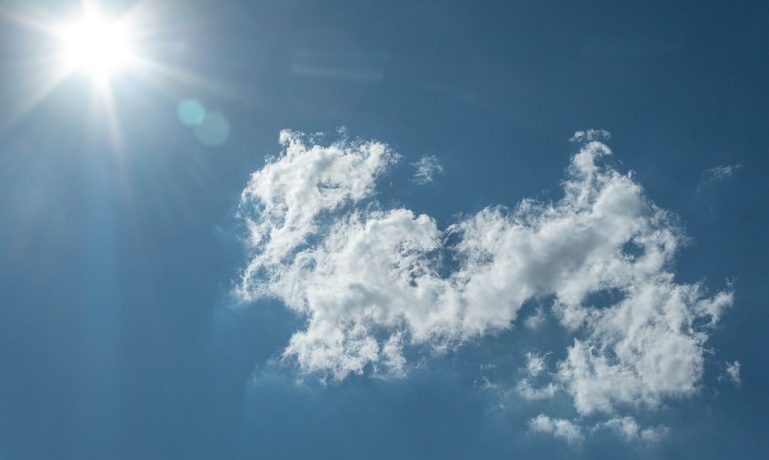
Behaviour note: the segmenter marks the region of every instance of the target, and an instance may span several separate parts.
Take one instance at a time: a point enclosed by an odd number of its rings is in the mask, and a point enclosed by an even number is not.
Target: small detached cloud
[[[570,138],[570,142],[575,143],[582,143],[594,141],[607,141],[611,139],[611,134],[609,131],[602,129],[589,129],[584,131],[575,131],[574,135]]]
[[[578,422],[565,419],[552,418],[543,414],[529,420],[528,425],[530,431],[548,434],[570,443],[580,442],[601,431],[612,433],[624,441],[630,443],[651,444],[661,442],[669,433],[669,428],[662,425],[644,428],[632,417],[628,416],[620,417],[615,417],[603,422],[599,422],[591,426],[584,426]]]
[[[435,155],[425,155],[418,161],[410,164],[416,169],[412,179],[415,184],[424,185],[433,182],[435,176],[443,173],[443,168]]]
[[[669,432],[669,428],[662,426],[647,428],[641,428],[637,422],[633,417],[626,416],[613,418],[605,422],[600,423],[594,426],[591,431],[595,431],[603,429],[607,429],[613,432],[623,439],[628,442],[634,442],[653,443],[660,442]]]
[[[536,330],[540,328],[544,323],[546,319],[544,310],[540,307],[538,307],[535,312],[526,318],[523,323],[525,327],[531,330]]]
[[[741,365],[739,361],[735,361],[732,363],[727,365],[727,369],[726,370],[727,374],[731,380],[735,385],[740,386],[741,384]]]
[[[702,178],[703,182],[709,183],[718,182],[724,181],[734,176],[738,170],[742,168],[742,164],[738,163],[733,165],[723,165],[708,169],[703,173]]]
[[[535,377],[541,374],[547,368],[544,356],[531,352],[527,352],[526,355],[527,362],[526,363],[526,368],[530,376]]]
[[[533,386],[527,378],[520,380],[515,389],[518,395],[522,398],[528,401],[536,401],[554,398],[560,390],[559,386],[551,382],[543,386],[537,387]]]
[[[528,351],[525,355],[526,359],[525,371],[527,376],[519,381],[515,389],[518,395],[524,399],[530,401],[549,399],[555,397],[561,388],[557,383],[549,382],[544,385],[536,386],[532,385],[531,381],[543,377],[547,374],[547,370],[546,355],[529,352]]]
[[[530,420],[528,424],[530,430],[533,432],[545,433],[564,440],[570,443],[576,443],[584,440],[584,435],[580,426],[575,424],[568,420],[552,418],[543,414],[541,414]]]

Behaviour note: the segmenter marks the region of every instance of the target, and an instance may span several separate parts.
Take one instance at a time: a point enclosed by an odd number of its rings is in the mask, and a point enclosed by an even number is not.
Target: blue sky
[[[13,459],[414,458],[762,458],[769,455],[766,337],[769,270],[769,6],[764,2],[603,2],[219,1],[100,2],[105,17],[132,17],[138,58],[101,80],[79,64],[62,74],[57,26],[81,15],[79,1],[0,1],[0,456]]]

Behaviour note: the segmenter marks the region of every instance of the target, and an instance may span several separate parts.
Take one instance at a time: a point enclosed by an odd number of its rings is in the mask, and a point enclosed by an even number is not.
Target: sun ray
[[[236,87],[232,83],[219,80],[189,71],[189,70],[179,67],[170,65],[142,57],[139,61],[138,65],[142,68],[147,70],[149,74],[159,76],[165,77],[171,80],[199,89],[206,90],[228,99],[235,101],[242,101],[250,92],[244,87]]]
[[[32,94],[24,98],[18,106],[12,109],[8,115],[0,123],[0,133],[4,132],[13,126],[28,113],[32,111],[63,83],[70,73],[65,69],[56,69],[50,76],[46,77],[44,81],[36,85],[36,88]]]
[[[32,10],[28,7],[30,11],[26,13],[8,8],[0,6],[0,18],[5,20],[48,35],[52,36],[55,32],[57,22],[47,14],[39,9]]]
[[[107,125],[109,139],[113,152],[122,153],[125,146],[120,121],[120,116],[114,98],[114,94],[109,80],[105,80],[99,88],[99,101],[103,108]]]

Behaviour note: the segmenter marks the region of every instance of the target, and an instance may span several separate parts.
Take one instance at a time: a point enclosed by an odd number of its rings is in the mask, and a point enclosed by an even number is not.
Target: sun
[[[133,34],[125,21],[107,19],[96,13],[92,13],[75,22],[64,25],[59,31],[57,35],[60,46],[60,58],[68,73],[82,72],[98,80],[108,79],[112,76],[137,64],[138,58],[136,52]]]
[[[89,97],[78,98],[85,104],[83,109],[97,116],[89,117],[89,122],[105,128],[116,152],[123,150],[122,118],[133,116],[125,102],[130,98],[156,95],[154,89],[166,88],[169,83],[177,83],[189,89],[212,91],[230,98],[240,99],[242,94],[228,83],[167,62],[166,53],[170,48],[162,28],[172,18],[178,2],[166,2],[147,0],[126,0],[118,2],[102,0],[81,0],[68,3],[78,3],[80,7],[62,15],[62,10],[36,5],[40,3],[54,4],[63,2],[46,2],[18,1],[18,7],[7,7],[0,1],[0,29],[4,28],[6,20],[37,34],[40,40],[39,54],[29,56],[21,52],[23,68],[32,72],[28,89],[20,93],[7,115],[0,113],[0,133],[19,122],[24,116],[35,109],[52,94],[67,85],[69,91],[84,91]],[[154,91],[139,92],[151,85]],[[70,80],[81,80],[69,85],[63,84]]]

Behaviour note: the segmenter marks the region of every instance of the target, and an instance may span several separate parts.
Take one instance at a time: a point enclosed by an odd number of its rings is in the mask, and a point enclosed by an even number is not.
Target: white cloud
[[[662,426],[642,428],[633,417],[626,416],[624,417],[616,417],[604,422],[598,424],[594,426],[592,431],[603,429],[607,429],[613,432],[623,439],[628,442],[635,442],[654,443],[659,442],[669,433],[669,428]]]
[[[528,377],[520,380],[515,389],[518,395],[527,400],[540,400],[553,398],[561,388],[557,384],[550,382],[542,386],[535,387],[531,384],[530,379],[535,379],[542,376],[547,373],[547,364],[544,357],[546,356],[531,352],[525,353],[526,363],[525,369]]]
[[[602,134],[583,134],[581,150],[571,158],[563,188],[563,198],[552,204],[523,199],[515,208],[489,207],[442,230],[430,216],[403,209],[383,209],[373,198],[375,181],[398,157],[384,143],[340,141],[329,146],[310,145],[299,133],[285,132],[280,136],[285,151],[254,174],[243,194],[239,210],[250,230],[248,243],[253,253],[237,290],[245,300],[274,297],[307,319],[306,326],[294,334],[283,354],[308,372],[323,372],[338,380],[369,369],[381,375],[405,375],[408,365],[403,350],[417,346],[441,351],[487,334],[510,329],[523,304],[534,299],[554,298],[553,313],[575,340],[541,389],[522,382],[517,392],[527,399],[542,399],[562,389],[571,397],[579,414],[603,413],[613,416],[620,410],[657,407],[664,399],[694,395],[704,369],[703,349],[709,331],[734,299],[730,290],[709,295],[703,285],[679,283],[671,269],[676,253],[685,240],[673,216],[652,204],[632,177],[607,165],[611,150],[602,143],[588,139]]]
[[[661,442],[669,434],[670,430],[667,426],[658,426],[656,427],[646,428],[640,431],[639,435],[639,439],[644,442],[649,443],[654,443]]]
[[[718,182],[726,180],[732,177],[742,166],[742,164],[736,164],[732,165],[723,165],[708,169],[704,172],[702,177],[703,181],[708,182]]]
[[[739,361],[735,361],[728,365],[726,370],[729,377],[732,381],[737,386],[741,385],[741,365]]]
[[[540,328],[544,323],[546,319],[544,310],[540,307],[538,307],[535,312],[535,313],[527,317],[523,322],[525,327],[531,330],[535,330]]]
[[[545,357],[536,353],[528,352],[527,351],[526,355],[526,368],[530,376],[535,377],[539,375],[548,368],[545,361]]]
[[[528,379],[525,378],[520,380],[516,387],[516,391],[518,395],[527,400],[531,401],[549,399],[555,397],[559,390],[559,387],[555,384],[551,382],[541,387],[535,387],[530,383]]]
[[[302,134],[285,130],[280,133],[280,142],[284,150],[278,159],[269,159],[265,167],[253,173],[248,185],[242,193],[239,212],[249,229],[248,243],[254,255],[243,277],[239,294],[248,300],[275,293],[277,281],[281,281],[276,276],[285,274],[282,270],[295,259],[297,249],[307,243],[306,239],[318,231],[318,220],[326,213],[338,210],[345,205],[358,202],[372,194],[375,178],[399,158],[386,145],[376,142],[367,143],[340,141],[326,147],[305,145]],[[284,298],[286,293],[277,294]],[[292,307],[295,302],[287,302]]]
[[[584,131],[575,131],[574,135],[570,138],[570,142],[579,143],[589,142],[594,141],[606,141],[611,139],[611,134],[609,131],[601,129],[589,129]]]
[[[672,280],[672,275],[661,273],[644,280],[635,280],[636,285],[625,286],[626,298],[610,308],[589,310],[585,327],[589,334],[569,348],[567,358],[559,364],[558,378],[573,396],[576,409],[583,415],[598,412],[611,413],[619,406],[657,407],[663,399],[687,396],[695,393],[703,371],[703,345],[707,337],[705,328],[696,328],[695,320],[705,317],[714,318],[719,310],[731,304],[732,296],[725,292],[710,298],[703,297],[700,285],[677,285]]]
[[[419,161],[412,163],[412,165],[416,170],[413,177],[414,182],[420,185],[424,185],[433,182],[435,176],[443,172],[443,168],[435,155],[426,155],[421,157]]]
[[[572,423],[571,421],[563,419],[557,419],[551,418],[543,414],[541,414],[530,420],[528,424],[531,431],[550,434],[556,437],[567,441],[571,443],[582,441],[584,438],[581,427]]]
[[[636,443],[651,444],[661,442],[669,433],[670,429],[665,426],[643,427],[632,417],[628,416],[611,418],[587,427],[566,419],[551,418],[543,413],[529,420],[528,426],[531,431],[545,433],[572,443],[584,441],[586,437],[598,431],[609,431],[628,443]]]

